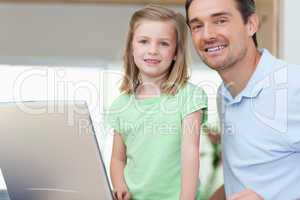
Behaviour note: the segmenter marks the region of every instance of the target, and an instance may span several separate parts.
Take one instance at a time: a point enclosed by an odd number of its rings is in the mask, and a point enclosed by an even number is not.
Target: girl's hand
[[[246,189],[238,193],[233,194],[229,199],[230,200],[262,200],[264,199],[260,196],[254,191],[250,189]]]
[[[110,167],[110,174],[112,182],[113,188],[113,194],[114,200],[130,200],[130,195],[128,191],[128,188],[124,179],[124,170],[126,163],[126,147],[119,133],[115,132],[114,134],[113,145],[111,162]]]
[[[114,191],[113,189],[113,194],[114,200],[130,200],[131,198],[129,191],[125,189],[115,189]]]

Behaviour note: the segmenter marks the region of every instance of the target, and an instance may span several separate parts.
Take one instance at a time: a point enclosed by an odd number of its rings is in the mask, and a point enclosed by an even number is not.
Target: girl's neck
[[[145,99],[160,96],[161,92],[161,87],[165,80],[166,80],[166,75],[155,78],[150,78],[143,76],[139,77],[142,79],[141,82],[141,83],[137,88],[135,92],[135,96],[139,99]]]

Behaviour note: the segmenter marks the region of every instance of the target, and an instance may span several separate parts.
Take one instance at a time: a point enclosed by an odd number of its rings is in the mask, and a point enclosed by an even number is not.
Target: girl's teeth
[[[151,63],[159,63],[159,61],[157,60],[146,60],[146,62]]]

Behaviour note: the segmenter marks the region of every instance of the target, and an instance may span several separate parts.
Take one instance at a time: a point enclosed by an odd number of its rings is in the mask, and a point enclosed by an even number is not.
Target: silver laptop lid
[[[9,195],[11,200],[113,200],[112,195],[104,165],[89,114],[87,105],[83,102],[70,102],[66,101],[54,102],[45,101],[43,102],[36,102],[0,103],[0,164]]]

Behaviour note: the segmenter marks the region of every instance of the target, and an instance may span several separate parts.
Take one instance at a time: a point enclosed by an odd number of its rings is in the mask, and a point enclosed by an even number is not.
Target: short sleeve
[[[112,104],[108,111],[105,115],[105,122],[108,128],[110,128],[117,132],[120,132],[120,121],[118,115],[114,111],[114,107],[113,107],[114,105]]]
[[[110,128],[119,133],[121,133],[121,122],[120,118],[122,113],[121,111],[123,110],[124,99],[123,95],[121,95],[115,99],[112,103],[110,107],[107,112],[106,112],[104,116],[105,120],[106,127]]]
[[[199,110],[202,110],[202,119],[201,123],[204,124],[207,120],[207,95],[203,89],[195,85],[188,83],[187,85],[182,92],[183,97],[184,101],[182,109],[182,118],[186,117],[189,114]]]

